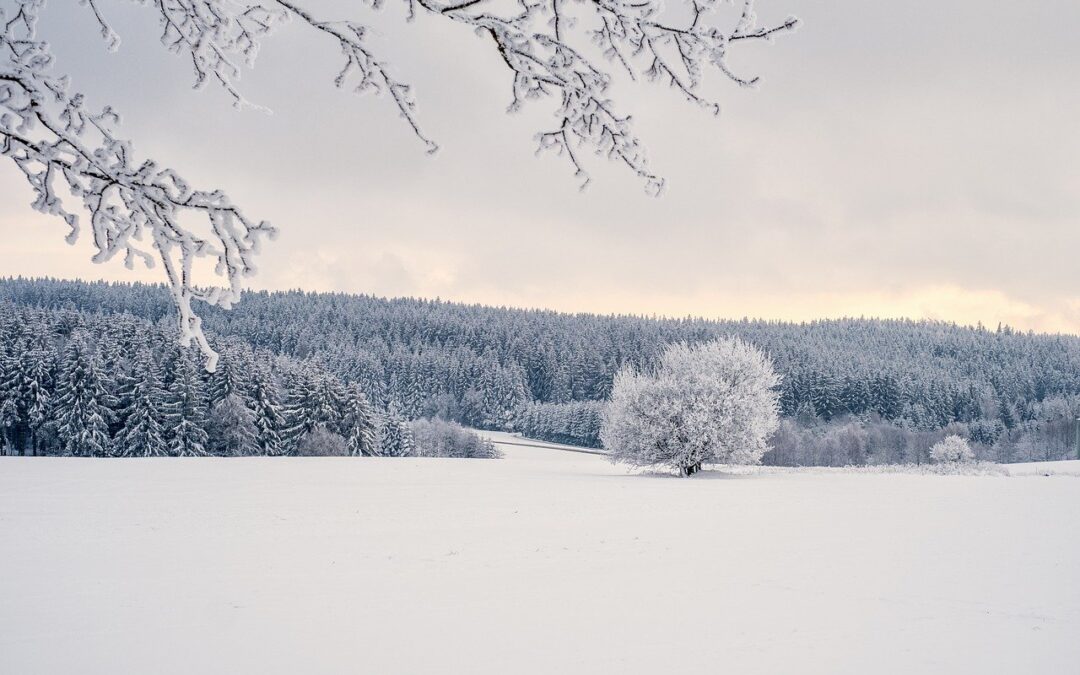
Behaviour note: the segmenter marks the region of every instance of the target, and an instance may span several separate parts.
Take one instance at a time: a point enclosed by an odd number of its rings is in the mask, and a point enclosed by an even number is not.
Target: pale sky
[[[294,22],[266,41],[257,67],[240,83],[246,95],[275,113],[235,112],[214,88],[192,93],[188,64],[159,47],[153,12],[125,0],[101,2],[124,41],[119,53],[105,53],[85,7],[53,0],[42,28],[78,89],[124,113],[124,133],[142,153],[168,162],[199,187],[226,189],[249,216],[271,220],[282,233],[266,250],[252,288],[329,290],[583,311],[804,320],[840,316],[904,316],[1080,333],[1080,41],[1080,4],[1074,0],[976,1],[757,0],[763,21],[798,15],[803,28],[771,45],[745,46],[731,59],[738,72],[763,77],[759,91],[742,90],[713,75],[710,90],[725,108],[719,119],[693,108],[665,86],[619,83],[615,100],[634,115],[655,169],[669,180],[664,197],[648,197],[635,176],[591,156],[594,182],[583,194],[561,159],[534,156],[533,133],[550,123],[554,102],[539,101],[523,114],[508,116],[509,79],[492,48],[465,28],[435,19],[405,25],[396,7],[377,15],[375,41],[400,77],[416,84],[420,121],[443,149],[429,158],[386,100],[334,90],[338,49]],[[65,246],[63,222],[30,212],[31,192],[8,160],[0,162],[0,275],[159,280],[156,272],[129,273],[120,262],[93,266],[89,241]],[[325,16],[361,18],[372,15],[358,3],[320,1]]]

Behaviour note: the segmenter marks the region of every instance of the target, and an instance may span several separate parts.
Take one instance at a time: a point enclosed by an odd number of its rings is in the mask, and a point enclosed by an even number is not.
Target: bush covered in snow
[[[307,432],[301,438],[296,449],[296,455],[311,457],[347,456],[351,454],[344,437],[329,430],[323,425],[319,425]]]
[[[258,448],[256,441],[257,429],[254,415],[239,395],[229,394],[211,409],[209,420],[210,424],[209,445],[214,454],[243,456],[257,454]]]
[[[502,456],[492,443],[482,438],[474,432],[451,422],[439,419],[420,419],[410,423],[415,446],[415,452],[418,456],[429,457],[474,458],[489,459],[498,458]]]
[[[697,345],[675,344],[667,347],[655,372],[640,372],[627,367],[617,374],[601,432],[602,441],[614,460],[638,466],[661,465],[678,469],[687,474],[704,462],[739,464],[756,464],[766,449],[766,441],[778,425],[778,377],[768,359],[759,349],[735,337]]]
[[[934,445],[930,450],[930,457],[934,462],[941,463],[968,463],[974,461],[975,456],[967,440],[957,435],[951,435]]]

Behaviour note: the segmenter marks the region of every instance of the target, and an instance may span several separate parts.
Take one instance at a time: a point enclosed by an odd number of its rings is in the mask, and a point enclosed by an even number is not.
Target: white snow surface
[[[1010,475],[1029,475],[1080,476],[1080,460],[1067,460],[1063,461],[1055,461],[1020,463],[1003,465]]]
[[[1080,652],[1080,482],[1070,476],[954,476],[828,472],[746,473],[707,471],[689,479],[626,471],[595,455],[503,444],[504,460],[352,458],[197,458],[151,459],[0,458],[0,673],[254,673],[551,674],[652,673],[1076,673]]]

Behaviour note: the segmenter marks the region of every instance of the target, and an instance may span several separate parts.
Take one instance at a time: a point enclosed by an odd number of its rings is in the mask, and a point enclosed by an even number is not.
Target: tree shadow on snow
[[[658,479],[672,479],[683,480],[688,482],[699,481],[724,480],[743,480],[760,478],[760,474],[734,471],[722,469],[713,469],[703,468],[700,472],[688,477],[684,476],[673,470],[645,469],[630,472],[628,476]]]

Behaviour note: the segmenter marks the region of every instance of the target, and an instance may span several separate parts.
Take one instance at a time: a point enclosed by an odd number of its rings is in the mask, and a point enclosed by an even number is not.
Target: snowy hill
[[[1074,476],[939,476],[798,472],[737,475],[710,471],[688,480],[656,475],[632,475],[591,454],[505,444],[503,461],[363,458],[181,458],[110,460],[0,457],[0,673],[381,673],[537,673],[1063,673],[1080,661],[1080,527],[1080,484]]]

